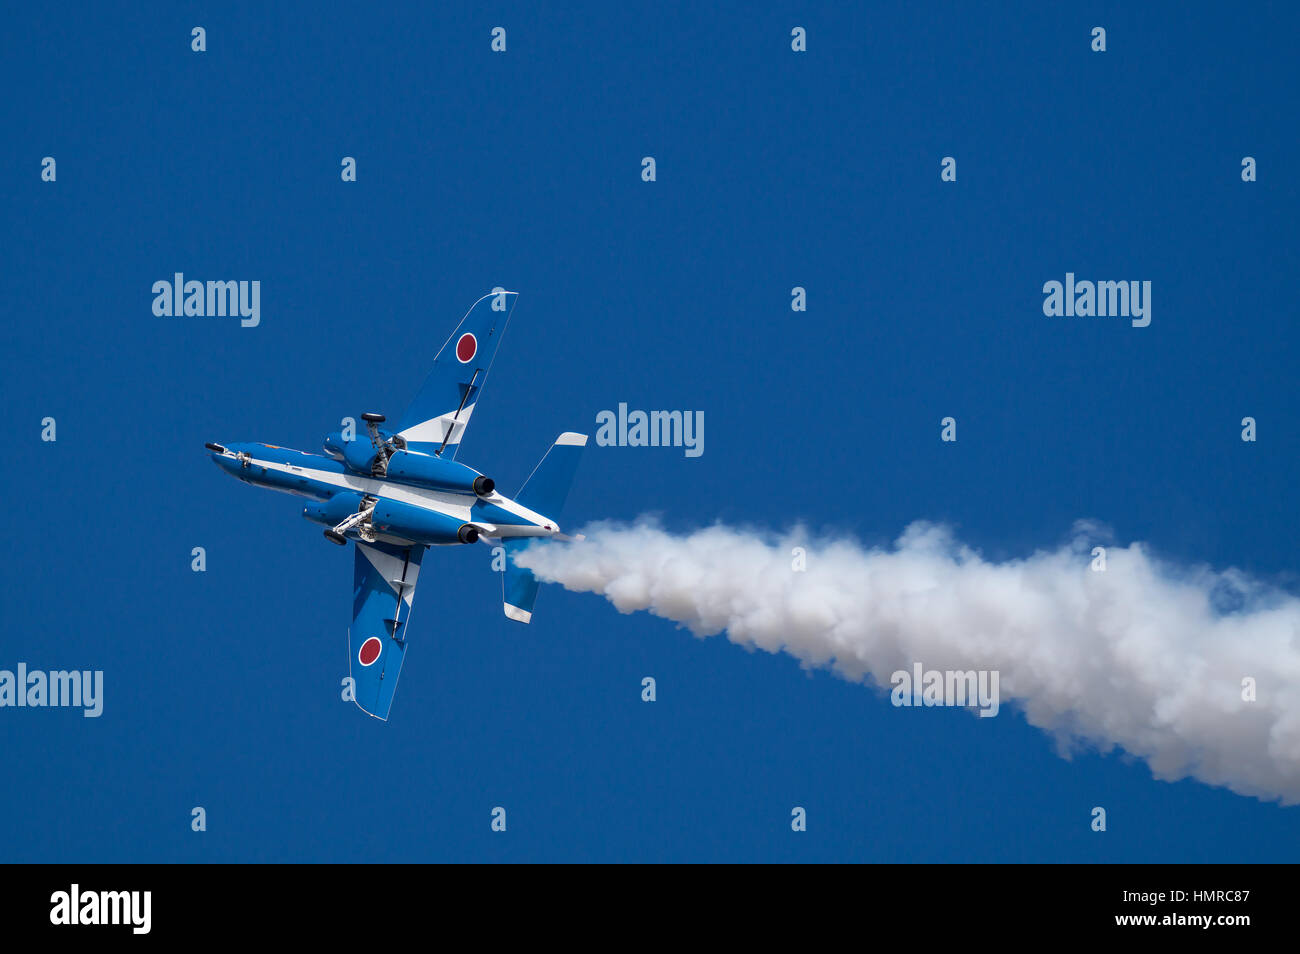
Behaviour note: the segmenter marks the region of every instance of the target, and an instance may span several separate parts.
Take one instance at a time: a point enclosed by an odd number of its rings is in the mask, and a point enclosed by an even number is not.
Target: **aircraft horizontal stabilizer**
[[[530,622],[539,587],[538,581],[529,570],[517,566],[514,561],[514,556],[533,541],[526,538],[511,538],[503,541],[507,561],[503,579],[504,612],[507,618],[526,624]]]
[[[517,501],[532,510],[558,518],[561,513],[580,459],[582,451],[587,442],[587,435],[569,432],[560,435],[536,467],[516,496]]]
[[[588,436],[567,431],[559,436],[522,487],[516,499],[530,509],[559,518]],[[503,575],[504,615],[513,620],[529,624],[540,585],[531,572],[514,564],[514,556],[531,542],[527,537],[503,540],[507,556],[507,565]]]

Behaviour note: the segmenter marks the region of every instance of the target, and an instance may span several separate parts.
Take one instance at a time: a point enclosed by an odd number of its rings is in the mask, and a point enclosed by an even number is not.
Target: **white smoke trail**
[[[602,594],[622,613],[643,610],[677,622],[701,637],[725,631],[732,642],[795,656],[806,666],[829,667],[847,678],[889,686],[891,674],[919,662],[928,670],[998,670],[1002,699],[1017,701],[1030,723],[1055,734],[1064,756],[1073,742],[1087,742],[1105,751],[1116,745],[1146,761],[1157,778],[1173,781],[1187,776],[1243,794],[1290,804],[1300,802],[1300,599],[1231,570],[1182,569],[1158,562],[1139,544],[1106,548],[1104,572],[1094,571],[1089,526],[1081,523],[1072,543],[1019,560],[990,563],[935,525],[914,523],[890,549],[867,548],[848,540],[811,548],[802,532],[780,538],[719,526],[674,536],[652,523],[591,525],[584,542],[536,544],[518,555],[518,564],[570,590]],[[807,546],[806,571],[794,571],[796,546]],[[1256,680],[1256,700],[1244,700],[1246,678]]]

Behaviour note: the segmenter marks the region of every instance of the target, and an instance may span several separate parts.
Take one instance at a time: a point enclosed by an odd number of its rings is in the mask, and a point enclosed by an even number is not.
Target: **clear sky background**
[[[616,407],[704,410],[705,450],[588,447],[564,523],[655,513],[678,531],[720,521],[781,531],[796,522],[885,544],[916,518],[940,519],[993,560],[1060,544],[1077,518],[1096,518],[1177,563],[1234,566],[1296,591],[1297,443],[1295,8],[1289,4],[834,4],[710,5],[661,3],[456,5],[258,4],[29,5],[3,13],[3,323],[6,519],[0,668],[103,669],[106,704],[99,720],[72,710],[0,709],[0,861],[482,860],[1293,861],[1300,813],[1193,782],[1156,782],[1143,762],[1086,749],[1067,760],[1011,706],[991,721],[949,709],[894,709],[882,692],[644,615],[621,616],[602,599],[545,587],[530,627],[506,621],[488,547],[438,548],[426,556],[393,720],[380,724],[342,700],[353,554],[326,542],[295,499],[239,485],[209,463],[203,441],[260,440],[314,451],[345,414],[400,413],[467,306],[498,284],[521,296],[460,456],[513,493],[558,432],[595,430],[595,414]],[[1152,323],[1043,317],[1042,284],[1065,276],[1152,281]],[[151,285],[180,271],[190,278],[260,280],[262,322],[153,316]],[[957,417],[959,442],[940,443],[939,420]],[[341,157],[357,158],[358,182],[340,182]],[[958,182],[940,182],[941,157],[957,158]],[[492,807],[507,808],[508,832],[489,831]],[[1105,835],[1088,827],[1094,805],[1109,810]],[[1240,180],[1242,156],[1258,159],[1258,182]],[[793,286],[807,288],[807,314],[790,311]],[[507,28],[508,52],[490,51],[492,27]],[[792,27],[807,28],[808,52],[790,51]],[[1107,28],[1107,52],[1090,51],[1091,27]],[[57,158],[57,182],[40,181],[41,157]],[[1245,415],[1258,419],[1258,442],[1239,440]],[[43,417],[57,418],[57,443],[39,440]],[[790,831],[794,805],[808,809],[808,831]],[[641,157],[657,158],[657,182],[641,181]],[[207,52],[190,51],[193,26],[207,28]],[[206,808],[208,831],[190,831],[192,807]],[[192,547],[206,547],[207,572],[191,572]],[[654,705],[639,698],[645,675],[659,682]]]

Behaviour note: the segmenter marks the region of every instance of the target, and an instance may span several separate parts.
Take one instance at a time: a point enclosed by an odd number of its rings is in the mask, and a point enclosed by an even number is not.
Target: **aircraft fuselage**
[[[561,531],[557,522],[493,490],[485,495],[438,490],[386,477],[370,476],[354,472],[343,462],[330,457],[261,443],[250,442],[220,445],[221,450],[208,449],[215,464],[233,476],[251,485],[305,497],[317,503],[304,506],[303,517],[331,528],[364,506],[372,507],[369,521],[345,532],[348,538],[366,540],[370,535],[384,542],[447,545],[466,542],[463,527],[474,527],[479,537],[496,538],[555,536]]]

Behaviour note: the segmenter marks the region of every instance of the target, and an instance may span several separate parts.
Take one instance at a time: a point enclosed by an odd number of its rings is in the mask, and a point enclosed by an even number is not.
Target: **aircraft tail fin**
[[[587,439],[586,435],[567,432],[560,435],[539,463],[516,496],[517,501],[530,509],[557,520],[562,510]],[[503,542],[507,558],[503,581],[505,615],[509,618],[524,623],[530,622],[539,587],[538,582],[530,571],[514,564],[514,555],[533,542],[535,538],[510,538]]]
[[[515,564],[514,557],[517,553],[533,541],[532,538],[512,538],[502,541],[506,552],[506,565],[503,578],[504,612],[508,618],[526,624],[530,622],[533,608],[538,594],[539,584],[532,572]]]
[[[562,510],[583,449],[587,441],[587,435],[567,432],[560,435],[536,467],[516,496],[517,501],[530,509],[547,516],[558,519]]]

